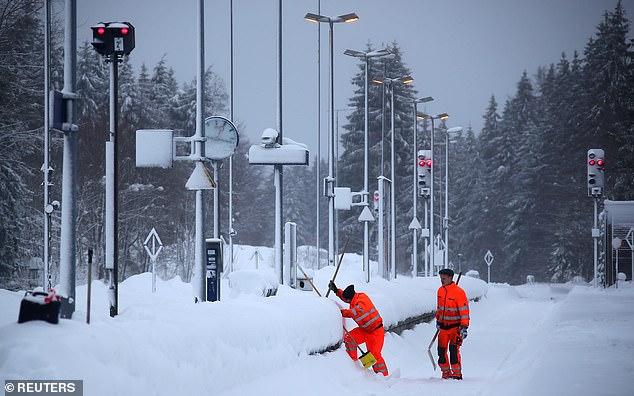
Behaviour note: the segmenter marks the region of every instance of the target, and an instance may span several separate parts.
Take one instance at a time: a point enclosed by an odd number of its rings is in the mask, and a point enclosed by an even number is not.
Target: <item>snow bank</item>
[[[241,293],[251,294],[261,296],[269,296],[274,294],[278,287],[278,282],[275,275],[272,271],[244,270],[239,270],[233,272],[228,275],[229,285],[231,292],[230,297],[235,297]]]
[[[35,378],[82,378],[88,394],[196,394],[205,389],[220,392],[295,365],[299,357],[337,345],[342,337],[340,307],[348,306],[333,295],[328,299],[317,297],[316,293],[296,290],[276,283],[272,268],[272,248],[236,246],[236,271],[222,278],[222,302],[192,304],[192,286],[177,278],[167,281],[157,280],[157,293],[151,293],[151,274],[147,273],[131,277],[120,284],[120,314],[115,318],[109,318],[106,286],[98,280],[93,282],[91,325],[85,325],[86,285],[77,288],[77,308],[73,320],[62,320],[58,326],[42,322],[16,323],[21,293],[0,292],[0,379]],[[357,291],[367,293],[377,306],[388,328],[408,319],[434,310],[439,279],[401,276],[390,282],[378,277],[378,265],[371,261],[371,283],[365,283],[365,275],[361,270],[361,255],[345,255],[337,280],[340,288],[353,283]],[[311,256],[307,250],[306,261],[300,263],[313,277],[316,285],[324,294],[334,271],[332,266],[317,270],[311,269]],[[460,283],[472,300],[486,294],[487,284],[479,279],[463,277]],[[262,289],[278,287],[277,296],[265,298],[254,294],[262,294]],[[116,378],[116,383],[109,384],[107,378]],[[357,325],[347,322],[349,329]]]
[[[356,255],[345,255],[336,282],[337,286],[342,289],[353,283],[356,291],[366,293],[372,300],[381,314],[386,328],[392,327],[407,319],[431,312],[436,310],[436,295],[440,282],[438,277],[421,277],[413,278],[405,276],[397,276],[396,280],[388,281],[375,275],[369,283],[365,283],[365,275],[357,269]],[[465,291],[469,299],[473,300],[485,296],[487,289],[487,284],[482,280],[463,276],[460,281],[460,285]],[[318,271],[312,271],[316,287],[325,293],[329,282],[335,270],[333,266],[323,268]],[[336,300],[341,306],[348,306],[337,298],[331,295],[332,299]],[[355,326],[353,321],[348,320],[347,326]]]
[[[223,390],[294,363],[297,357],[339,342],[341,335],[341,319],[337,308],[333,303],[306,293],[295,292],[267,298],[244,295],[218,303],[192,304],[191,286],[176,279],[167,282],[159,281],[156,294],[151,293],[151,274],[143,274],[128,279],[120,285],[120,315],[113,319],[107,316],[106,287],[99,281],[93,281],[92,324],[85,325],[85,285],[77,289],[78,306],[73,320],[62,320],[58,326],[38,321],[17,325],[17,311],[11,322],[0,327],[0,380],[23,378],[82,378],[87,395],[134,394],[197,394],[203,389]],[[4,291],[0,296],[3,305],[18,304],[20,299]],[[107,378],[116,378],[114,385],[108,385]]]

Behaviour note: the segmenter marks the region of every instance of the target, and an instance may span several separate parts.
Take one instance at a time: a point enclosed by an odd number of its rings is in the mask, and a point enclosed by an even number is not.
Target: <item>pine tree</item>
[[[476,203],[471,216],[475,225],[472,232],[471,243],[467,244],[470,248],[467,253],[470,261],[476,263],[478,269],[482,272],[486,270],[482,258],[487,250],[491,250],[498,262],[504,261],[504,252],[502,243],[504,218],[504,201],[501,195],[509,190],[500,182],[500,177],[505,175],[507,171],[506,167],[512,155],[512,141],[504,133],[501,127],[501,116],[497,113],[498,106],[494,96],[491,96],[484,117],[484,124],[477,142],[480,174],[475,189],[475,194],[479,199]],[[497,190],[504,187],[503,191]]]
[[[393,83],[395,98],[394,102],[395,134],[395,171],[397,227],[396,231],[399,272],[405,272],[410,265],[411,233],[407,228],[413,216],[412,199],[412,175],[414,162],[411,144],[413,140],[413,114],[412,101],[417,91],[410,85]],[[349,106],[354,109],[348,116],[348,124],[344,126],[346,132],[342,136],[343,154],[340,160],[338,185],[349,187],[354,191],[361,191],[363,187],[364,102],[364,86],[365,80],[364,63],[359,63],[359,72],[351,79],[355,89],[354,95],[349,101]],[[375,85],[369,88],[368,96],[369,110],[369,139],[370,153],[369,186],[372,191],[376,185],[376,178],[382,173],[380,168],[381,142],[381,124],[385,120],[385,126],[383,147],[386,164],[390,161],[390,129],[391,111],[389,94],[385,94],[386,108],[382,113],[383,91],[384,87]],[[396,42],[387,47],[395,56],[391,59],[371,60],[370,81],[374,78],[392,78],[410,75],[410,70],[404,63],[402,51]],[[361,253],[363,244],[363,225],[357,220],[359,213],[358,209],[345,212],[339,212],[342,234],[351,237],[348,250]],[[389,176],[391,165],[385,165],[385,175]],[[368,45],[368,50],[372,49],[372,45]]]
[[[585,60],[583,70],[583,77],[585,96],[584,110],[587,111],[583,126],[590,146],[604,148],[606,155],[606,196],[616,199],[631,199],[634,195],[631,187],[634,182],[631,170],[634,164],[632,146],[631,128],[634,121],[631,88],[634,77],[632,70],[632,56],[631,45],[628,41],[629,23],[620,0],[612,13],[606,12],[599,25],[594,39],[589,41],[585,49]]]
[[[0,219],[0,287],[7,288],[21,287],[19,264],[31,258],[39,256],[36,241],[40,239],[40,214],[32,209],[31,203],[38,184],[30,182],[40,172],[35,172],[41,165],[41,156],[35,156],[41,143],[43,75],[42,70],[42,25],[38,15],[41,5],[37,1],[23,0],[10,1],[2,0],[0,6],[3,11],[0,17],[0,53],[2,57],[0,64]],[[40,161],[36,167],[30,164],[36,159]]]

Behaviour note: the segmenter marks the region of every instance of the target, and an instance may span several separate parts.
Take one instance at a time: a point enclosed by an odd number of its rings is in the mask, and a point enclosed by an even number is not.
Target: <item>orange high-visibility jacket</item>
[[[441,328],[464,327],[469,327],[469,309],[468,300],[464,290],[454,283],[452,282],[449,286],[442,286],[438,289],[437,298],[437,305],[436,318],[441,327]]]
[[[370,332],[383,326],[382,319],[377,310],[367,295],[363,293],[356,293],[350,303],[350,309],[342,309],[341,312],[343,317],[352,318],[358,325],[361,329]],[[336,293],[339,298],[342,298],[343,291],[339,288]]]

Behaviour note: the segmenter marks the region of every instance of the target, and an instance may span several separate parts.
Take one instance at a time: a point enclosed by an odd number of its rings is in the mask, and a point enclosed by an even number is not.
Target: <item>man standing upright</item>
[[[365,343],[368,350],[376,359],[376,363],[372,366],[375,373],[379,373],[388,376],[388,370],[381,353],[384,342],[384,330],[381,316],[368,296],[363,293],[356,293],[353,285],[349,285],[345,290],[338,289],[332,280],[329,284],[330,290],[334,291],[338,297],[345,302],[350,304],[350,309],[341,309],[342,316],[345,318],[352,318],[359,326],[344,335],[344,341],[347,352],[353,360],[357,360],[357,349],[358,345]]]
[[[442,286],[438,289],[436,318],[439,331],[438,338],[438,364],[442,371],[442,379],[462,379],[462,373],[460,349],[462,342],[467,336],[467,329],[469,325],[469,311],[468,300],[463,289],[453,282],[454,271],[450,269],[441,269],[439,273]],[[447,349],[449,353],[449,362],[447,359]]]

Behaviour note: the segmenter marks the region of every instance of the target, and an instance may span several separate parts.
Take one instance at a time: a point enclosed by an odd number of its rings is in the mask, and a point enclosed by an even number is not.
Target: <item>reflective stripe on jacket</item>
[[[464,290],[454,283],[453,282],[447,286],[442,286],[438,289],[437,298],[437,305],[436,318],[439,324],[444,327],[452,327],[454,326],[469,327],[469,309],[468,300],[464,291]]]
[[[350,309],[342,309],[341,312],[343,317],[352,318],[358,325],[361,329],[369,332],[375,330],[383,325],[381,316],[367,295],[363,293],[355,293],[355,294],[350,303]],[[342,290],[338,289],[336,294],[340,298],[342,298]]]

